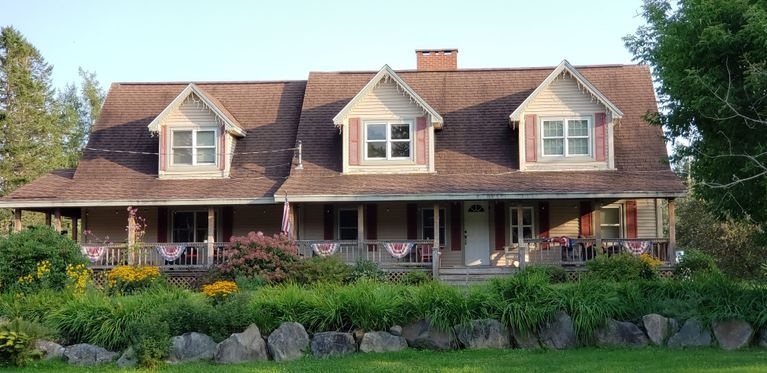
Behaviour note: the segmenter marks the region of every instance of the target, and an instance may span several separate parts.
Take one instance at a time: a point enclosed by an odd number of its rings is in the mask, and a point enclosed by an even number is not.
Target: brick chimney
[[[422,71],[452,71],[457,69],[457,57],[458,49],[426,49],[424,50],[416,50],[417,60],[417,70]]]

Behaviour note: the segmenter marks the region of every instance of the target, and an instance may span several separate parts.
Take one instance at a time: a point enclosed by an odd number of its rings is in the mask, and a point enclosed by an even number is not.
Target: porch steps
[[[444,267],[440,268],[439,276],[441,281],[451,285],[460,286],[466,286],[483,283],[495,277],[500,277],[509,275],[515,272],[517,270],[507,267],[488,266],[486,267]]]

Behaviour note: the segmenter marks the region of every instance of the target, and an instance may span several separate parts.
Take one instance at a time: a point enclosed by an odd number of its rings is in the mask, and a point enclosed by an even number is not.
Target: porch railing
[[[668,263],[668,239],[662,238],[648,238],[630,239],[626,238],[608,239],[602,239],[601,247],[597,247],[596,239],[590,238],[569,239],[569,244],[563,245],[559,240],[548,238],[526,239],[523,246],[526,250],[515,249],[519,258],[518,262],[521,262],[521,256],[525,255],[524,262],[528,265],[551,265],[574,266],[584,265],[598,255],[613,255],[623,253],[635,255],[647,254],[665,263]]]
[[[373,261],[384,267],[413,266],[431,266],[432,258],[433,240],[366,240],[361,242],[354,240],[302,240],[298,242],[300,256],[307,258],[320,255],[314,252],[313,245],[332,244],[338,244],[337,250],[332,255],[338,257],[344,262],[349,264],[353,264],[360,260],[368,260]],[[410,243],[412,245],[408,253],[401,258],[397,258],[391,255],[387,250],[385,244],[396,244],[398,243]]]
[[[123,243],[103,245],[89,244],[83,244],[83,248],[103,248],[103,253],[96,260],[91,262],[91,269],[108,269],[116,266],[129,264],[158,266],[163,269],[186,269],[203,268],[223,263],[225,259],[224,250],[231,244],[223,242],[215,242],[210,256],[208,243],[141,243],[137,250],[128,250],[128,245]],[[171,246],[178,246],[183,251],[175,260],[166,260],[157,249],[158,246]]]

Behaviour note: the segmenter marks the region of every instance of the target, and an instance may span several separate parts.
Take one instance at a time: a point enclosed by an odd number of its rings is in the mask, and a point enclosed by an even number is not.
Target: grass
[[[215,371],[238,372],[451,372],[484,372],[537,371],[546,372],[563,370],[573,372],[644,372],[648,371],[687,372],[767,372],[767,349],[754,349],[732,352],[727,352],[717,349],[699,349],[677,350],[650,348],[636,350],[624,349],[605,349],[585,348],[571,351],[481,350],[468,351],[436,352],[409,350],[397,353],[375,354],[357,354],[352,357],[321,360],[310,358],[288,363],[264,362],[227,366],[198,363],[173,366],[165,366],[149,371],[168,372],[208,372]],[[82,368],[72,367],[60,361],[37,363],[16,371],[23,372],[41,372],[54,371],[58,373],[91,372],[127,372],[112,365],[95,368]]]

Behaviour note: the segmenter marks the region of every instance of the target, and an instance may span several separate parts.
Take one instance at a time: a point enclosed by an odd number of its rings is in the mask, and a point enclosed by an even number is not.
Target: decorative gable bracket
[[[161,125],[172,112],[182,105],[185,100],[194,94],[208,110],[213,113],[216,119],[223,127],[225,132],[237,137],[246,137],[246,132],[240,125],[231,113],[216,99],[209,95],[194,83],[190,83],[148,126],[149,132],[158,133]]]

